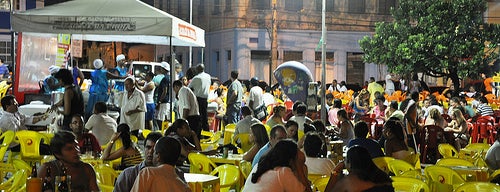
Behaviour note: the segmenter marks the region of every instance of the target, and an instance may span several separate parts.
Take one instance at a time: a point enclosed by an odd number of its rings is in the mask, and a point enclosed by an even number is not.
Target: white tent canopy
[[[205,47],[204,34],[204,30],[197,27],[158,9],[148,5],[138,0],[74,0],[38,9],[16,12],[12,16],[12,27],[14,31],[25,32],[63,34],[72,34],[75,39],[98,41],[117,41],[135,43],[139,43],[160,44],[169,45],[172,37],[172,45],[177,46]]]

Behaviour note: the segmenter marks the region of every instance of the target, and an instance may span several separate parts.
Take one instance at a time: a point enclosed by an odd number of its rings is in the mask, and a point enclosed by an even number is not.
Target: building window
[[[216,62],[219,62],[220,60],[220,55],[219,51],[217,51],[215,52]]]
[[[254,9],[270,9],[270,3],[271,5],[270,1],[272,0],[251,0],[251,7]]]
[[[349,0],[348,3],[348,8],[349,12],[354,13],[365,13],[365,0]]]
[[[287,0],[285,3],[285,9],[289,11],[299,11],[303,9],[303,1],[301,0]]]
[[[249,43],[258,43],[258,38],[249,38]]]
[[[302,62],[303,58],[303,56],[302,51],[284,51],[283,60],[283,62],[291,61],[295,61]]]
[[[326,62],[329,63],[333,63],[334,61],[334,52],[326,52]],[[321,59],[322,53],[320,52],[315,52],[315,60],[316,62],[321,64]]]
[[[362,58],[364,54],[365,53],[358,53],[348,52],[347,55],[347,69],[346,71],[347,73],[346,82],[349,82],[353,84],[359,84],[361,87],[364,83],[365,79],[364,80],[365,69],[365,65]]]
[[[11,65],[13,62],[11,56],[11,42],[9,41],[0,41],[0,58],[4,59],[4,63],[9,64]]]
[[[254,60],[269,60],[270,58],[270,51],[266,51],[252,50],[251,53],[251,59]]]
[[[326,3],[325,11],[328,12],[334,12],[334,0],[326,0],[325,5]],[[316,11],[317,11],[321,12],[322,10],[322,0],[316,0]]]
[[[198,15],[203,17],[205,14],[205,0],[201,0],[199,1],[198,10]]]
[[[0,12],[10,12],[10,0],[0,0]]]
[[[232,55],[230,54],[232,54],[231,50],[227,50],[227,60],[232,60]]]
[[[378,10],[379,14],[390,14],[390,11],[391,7],[395,7],[396,5],[396,0],[379,0],[378,5]]]
[[[232,1],[234,0],[225,0],[225,12],[229,12],[232,11]]]
[[[214,0],[213,9],[213,10],[212,14],[215,15],[216,15],[220,13],[220,0]]]

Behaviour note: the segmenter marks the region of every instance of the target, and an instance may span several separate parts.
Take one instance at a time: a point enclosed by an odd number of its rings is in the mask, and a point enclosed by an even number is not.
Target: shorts
[[[154,118],[155,120],[159,120],[164,121],[169,120],[171,119],[170,112],[170,103],[162,103],[157,106],[157,110],[155,112]]]
[[[147,103],[146,106],[147,112],[146,110],[145,116],[145,120],[148,121],[153,120],[155,113],[155,104],[153,103]]]

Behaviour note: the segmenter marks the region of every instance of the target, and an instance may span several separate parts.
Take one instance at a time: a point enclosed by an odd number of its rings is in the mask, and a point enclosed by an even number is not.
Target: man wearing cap
[[[198,64],[196,67],[197,75],[193,77],[193,78],[188,86],[194,93],[196,97],[198,103],[199,111],[201,118],[201,126],[202,130],[208,131],[208,119],[207,108],[208,104],[207,100],[211,83],[211,76],[207,73],[204,72],[204,64]],[[200,135],[197,136],[200,138]]]
[[[116,68],[114,69],[112,73],[113,73],[117,76],[126,77],[128,69],[124,66],[125,62],[126,64],[125,55],[121,54],[116,56],[116,60],[117,64]],[[114,88],[118,90],[119,91],[123,91],[124,89],[124,82],[121,81],[117,81]]]
[[[49,94],[53,91],[62,91],[62,89],[60,86],[59,82],[54,76],[54,74],[58,72],[60,68],[60,67],[53,65],[48,68],[50,75],[44,78],[43,83],[43,93],[48,94]]]
[[[169,104],[170,100],[169,96],[170,86],[170,74],[169,76],[170,69],[170,65],[166,62],[161,62],[162,74],[158,74],[157,76],[161,75],[163,76],[160,82],[155,90],[156,92],[157,97],[156,102],[156,109],[154,117],[155,121],[155,125],[159,131],[160,129],[161,131],[162,122],[170,119],[170,106]]]

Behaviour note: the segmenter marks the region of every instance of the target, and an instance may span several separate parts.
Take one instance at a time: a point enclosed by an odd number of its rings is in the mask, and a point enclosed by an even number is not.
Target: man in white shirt
[[[173,81],[173,89],[176,94],[177,99],[178,111],[180,118],[187,120],[191,129],[197,134],[198,138],[200,138],[201,134],[200,120],[200,116],[198,104],[195,94],[188,87],[184,86],[180,80]]]
[[[20,113],[18,109],[19,105],[17,101],[13,95],[5,95],[1,100],[2,108],[4,110],[0,119],[0,127],[2,132],[9,130],[11,130],[15,132],[21,130],[28,130],[25,124],[29,122],[33,124],[37,123],[37,122],[45,120],[48,116],[45,112],[43,115],[33,116],[28,116]]]
[[[262,88],[258,86],[259,82],[257,77],[252,77],[254,78],[251,78],[250,82],[252,86],[249,92],[249,96],[248,98],[249,102],[248,105],[252,110],[254,114],[255,117],[260,120],[264,120],[265,119],[267,115],[265,110],[267,110],[263,99],[263,92]]]
[[[139,130],[143,130],[145,127],[145,117],[146,107],[145,96],[143,92],[139,90],[135,87],[135,80],[132,77],[126,78],[124,84],[126,92],[122,99],[120,115],[120,123],[124,123],[130,126],[130,133],[138,137]]]
[[[392,94],[395,90],[395,86],[393,81],[392,80],[392,76],[389,74],[387,74],[385,78],[385,93],[389,95],[393,95]]]
[[[233,136],[233,140],[238,134],[243,133],[251,133],[250,128],[253,124],[258,123],[262,123],[262,122],[252,116],[252,112],[248,106],[243,106],[241,109],[241,111],[243,118],[237,123],[235,127],[235,131]]]
[[[110,139],[111,137],[116,131],[117,124],[115,119],[114,119],[107,114],[107,107],[106,103],[102,102],[97,102],[94,106],[93,114],[90,117],[85,125],[85,129],[90,130],[92,131],[93,135],[95,135],[99,143],[107,143]]]
[[[200,123],[202,130],[204,130],[208,131],[208,119],[207,108],[208,104],[207,100],[210,89],[211,81],[211,76],[207,73],[204,72],[204,64],[198,64],[196,68],[196,69],[198,73],[196,76],[195,75],[188,86],[193,92],[195,94],[198,104],[199,111],[201,119],[201,123]]]

